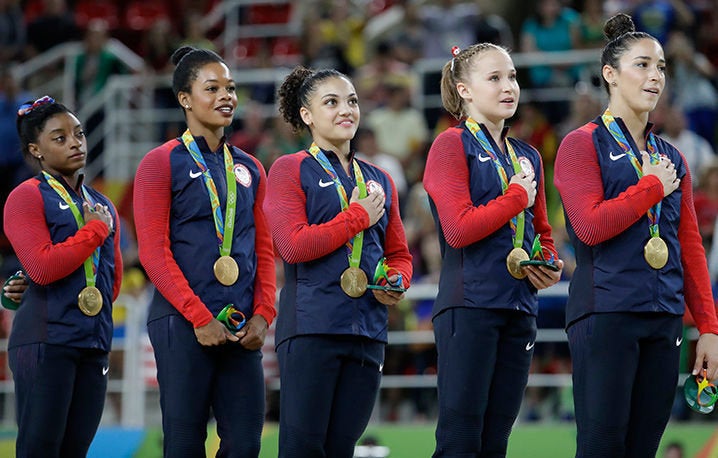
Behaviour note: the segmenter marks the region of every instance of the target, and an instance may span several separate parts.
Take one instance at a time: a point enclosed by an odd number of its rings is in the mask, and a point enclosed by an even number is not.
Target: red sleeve
[[[558,260],[558,254],[553,240],[551,234],[552,229],[549,223],[547,213],[547,207],[545,193],[545,177],[543,173],[544,168],[540,154],[537,152],[536,153],[541,165],[542,175],[539,180],[537,192],[533,208],[534,213],[533,224],[535,233],[540,235],[540,241],[546,260],[552,255]]]
[[[57,244],[53,244],[44,214],[44,202],[36,180],[29,180],[19,185],[9,196],[4,209],[4,230],[27,275],[36,283],[44,286],[66,277],[83,265],[84,261],[105,241],[109,234],[109,227],[99,220],[89,221],[72,236]]]
[[[342,211],[329,222],[309,225],[306,213],[306,198],[300,182],[300,165],[305,155],[301,153],[279,157],[272,166],[269,173],[267,197],[264,208],[277,250],[284,261],[288,263],[308,262],[325,256],[339,248],[358,233],[369,227],[370,223],[368,214],[359,203],[352,203],[346,211]]]
[[[113,302],[116,300],[120,292],[122,281],[124,268],[122,254],[120,247],[121,233],[120,220],[119,216],[114,218],[115,237],[114,235],[114,256],[115,264],[113,290]],[[113,204],[110,202],[113,211],[113,215],[118,215],[117,211]]]
[[[470,196],[468,167],[462,142],[457,129],[452,128],[439,135],[433,143],[429,151],[423,179],[424,187],[436,206],[444,237],[449,245],[454,248],[462,248],[483,239],[505,225],[526,207],[528,196],[524,189],[518,184],[510,184],[505,193],[484,205],[474,206]]]
[[[255,251],[257,255],[257,271],[254,284],[254,314],[262,315],[270,326],[276,314],[276,275],[272,239],[263,209],[266,194],[267,180],[265,171],[261,163],[255,158],[251,156],[260,171],[260,177],[257,194],[253,210],[256,236],[255,237]]]
[[[613,199],[605,199],[600,169],[590,128],[585,126],[568,134],[559,147],[554,167],[554,183],[559,191],[567,216],[576,235],[583,243],[593,246],[615,237],[637,221],[654,205],[663,199],[663,187],[659,179],[652,175],[643,176],[636,184],[629,187]]]
[[[384,254],[387,260],[387,265],[390,270],[386,273],[390,276],[396,273],[401,273],[403,282],[403,287],[407,289],[410,285],[413,272],[412,257],[409,251],[399,209],[398,194],[393,180],[389,174],[385,172],[391,184],[392,189],[391,210],[389,214],[389,219],[386,231]]]
[[[213,315],[194,292],[176,262],[170,249],[169,228],[169,221],[171,205],[171,174],[168,145],[149,152],[141,162],[136,173],[133,197],[135,224],[137,236],[139,258],[150,279],[160,293],[196,328],[206,325],[213,319]]]
[[[686,174],[681,181],[681,214],[678,231],[681,254],[681,260],[684,271],[684,293],[686,303],[695,322],[700,334],[709,333],[718,334],[718,320],[712,294],[709,274],[706,261],[706,255],[702,243],[702,239],[698,230],[696,214],[693,203],[691,175],[686,166]]]

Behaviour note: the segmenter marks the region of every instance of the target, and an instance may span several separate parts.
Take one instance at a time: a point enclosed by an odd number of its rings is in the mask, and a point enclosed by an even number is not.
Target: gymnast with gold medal
[[[85,182],[82,171],[86,164],[87,144],[82,124],[69,109],[48,96],[21,105],[18,112],[17,127],[25,160],[40,173],[17,186],[9,196],[4,209],[4,230],[22,266],[22,271],[15,275],[29,284],[18,302],[2,304],[16,310],[8,345],[9,361],[15,384],[18,429],[16,456],[85,456],[100,422],[107,388],[112,332],[112,303],[119,293],[123,267],[119,244],[120,239],[117,214],[110,200]]]
[[[270,168],[265,209],[276,249],[284,262],[285,282],[281,292],[275,338],[281,378],[279,441],[279,457],[353,457],[355,444],[367,426],[378,393],[387,335],[389,309],[400,301],[411,280],[412,264],[399,212],[398,196],[392,179],[385,171],[366,161],[356,158],[350,146],[360,121],[359,100],[351,80],[345,75],[333,69],[312,70],[297,66],[285,79],[278,92],[279,106],[283,118],[297,131],[307,129],[313,140],[306,150],[280,157]]]
[[[555,249],[547,216],[542,159],[533,146],[510,136],[506,122],[516,113],[520,95],[517,73],[510,55],[504,48],[490,43],[478,43],[463,49],[453,48],[442,70],[441,93],[443,107],[460,122],[436,136],[429,152],[423,180],[438,233],[442,259],[439,290],[431,313],[438,354],[438,389],[439,409],[434,457],[476,456],[505,456],[510,432],[518,415],[534,349],[539,289],[547,288],[559,281],[563,265]]]
[[[700,333],[691,372],[709,381],[718,377],[718,324],[705,255],[694,210],[690,171],[681,152],[654,132],[648,118],[665,89],[667,64],[660,41],[647,33],[636,31],[630,15],[618,14],[609,19],[603,28],[608,41],[601,54],[602,75],[609,106],[595,119],[569,133],[561,143],[556,159],[554,180],[564,205],[567,231],[575,250],[576,268],[572,276],[566,311],[566,325],[573,366],[572,376],[577,428],[577,455],[581,457],[641,458],[655,456],[673,405],[678,378],[680,353],[684,340],[682,315],[688,306]]]
[[[148,331],[157,364],[165,457],[204,456],[209,411],[214,415],[220,435],[220,455],[258,457],[265,409],[265,390],[261,350],[268,328],[275,316],[275,269],[271,238],[263,210],[267,175],[258,159],[227,142],[223,129],[231,124],[238,104],[236,86],[229,68],[220,56],[209,50],[183,46],[173,53],[173,92],[187,122],[187,131],[147,153],[139,165],[135,179],[133,200],[140,261],[156,289],[148,310]]]

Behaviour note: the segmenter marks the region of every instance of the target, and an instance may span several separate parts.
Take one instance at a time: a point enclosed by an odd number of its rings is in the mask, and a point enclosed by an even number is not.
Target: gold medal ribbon
[[[465,122],[466,126],[479,143],[484,151],[491,159],[494,165],[502,187],[502,193],[505,193],[509,185],[509,178],[507,173],[498,156],[494,151],[488,139],[481,129],[478,123],[469,117]],[[519,214],[513,217],[510,221],[510,225],[512,232],[512,242],[514,248],[521,248],[523,244],[525,225],[525,212],[523,209]],[[506,146],[514,173],[516,174],[522,171],[515,152],[510,142],[505,141]]]
[[[79,229],[86,225],[82,214],[64,186],[54,177],[45,171],[41,171],[46,181],[55,191],[68,206],[72,213]],[[86,286],[90,287],[94,287],[96,283],[96,272],[99,264],[100,252],[100,246],[93,251],[92,255],[83,262],[86,282]],[[83,184],[81,187],[84,199],[93,205],[93,203]]]
[[[334,168],[322,150],[313,142],[308,151],[318,162],[332,180],[340,200],[342,211],[348,210],[349,205],[349,199],[345,189],[338,177]],[[364,232],[362,231],[355,235],[353,239],[347,242],[347,246],[351,251],[349,258],[349,266],[359,268],[362,253]],[[352,158],[352,165],[357,185],[359,188],[359,198],[365,198],[367,194],[366,184],[361,170],[356,160]]]
[[[232,156],[226,142],[223,146],[225,170],[226,171],[227,199],[224,219],[223,218],[217,190],[214,180],[208,167],[189,129],[182,134],[182,140],[198,167],[200,168],[209,197],[218,241],[220,245],[219,250],[221,256],[230,256],[232,246],[234,229],[237,194],[236,189],[236,183],[233,170],[234,166]]]
[[[615,140],[629,159],[639,179],[643,177],[642,166],[638,160],[620,126],[607,108],[601,117],[604,124]],[[659,237],[659,223],[661,211],[661,201],[647,211],[647,215],[649,222],[649,233],[651,237]],[[648,136],[646,144],[650,157],[651,164],[655,164],[659,163],[660,159],[656,144],[655,135],[651,132]]]

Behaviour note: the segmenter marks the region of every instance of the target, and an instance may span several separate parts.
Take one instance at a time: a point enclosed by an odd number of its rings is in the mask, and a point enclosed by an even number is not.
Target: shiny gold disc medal
[[[357,267],[349,267],[341,274],[340,283],[342,290],[349,296],[353,298],[361,297],[367,289],[368,281],[366,274],[364,271]]]
[[[526,261],[530,259],[528,253],[524,249],[520,248],[513,248],[507,256],[506,261],[507,268],[511,276],[517,279],[524,279],[527,275],[523,270],[520,264],[521,261]]]
[[[96,316],[102,308],[103,302],[102,296],[99,290],[94,286],[87,286],[78,294],[78,307],[86,316]]]
[[[237,281],[239,274],[239,269],[237,263],[233,257],[229,256],[220,256],[214,264],[213,269],[215,276],[220,283],[226,286],[231,286]]]
[[[668,249],[667,245],[663,239],[659,237],[651,237],[644,247],[644,257],[647,262],[652,268],[657,270],[662,268],[667,264],[668,256]]]

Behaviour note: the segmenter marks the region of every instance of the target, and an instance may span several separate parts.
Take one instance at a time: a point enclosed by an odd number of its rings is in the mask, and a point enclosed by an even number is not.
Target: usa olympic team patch
[[[536,173],[535,172],[534,168],[531,162],[527,157],[523,156],[517,159],[520,165],[523,172],[528,175]]]
[[[385,196],[385,192],[382,186],[377,182],[373,180],[371,180],[366,183],[367,191],[369,193],[376,191],[380,192],[383,196]]]
[[[242,164],[236,164],[234,167],[234,174],[237,182],[247,188],[251,185],[252,181],[251,175],[247,167]]]

